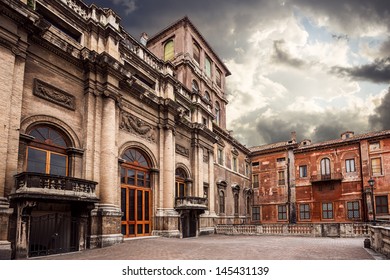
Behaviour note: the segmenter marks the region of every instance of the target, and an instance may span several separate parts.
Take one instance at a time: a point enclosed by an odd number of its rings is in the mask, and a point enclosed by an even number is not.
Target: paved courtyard
[[[181,239],[171,238],[155,237],[149,238],[129,239],[123,243],[108,247],[89,250],[59,255],[54,255],[35,259],[54,260],[171,260],[254,260],[258,259],[265,260],[367,260],[380,259],[381,256],[376,255],[370,250],[363,248],[363,244],[364,238],[318,238],[302,237],[280,236],[239,236],[211,235],[194,238]]]

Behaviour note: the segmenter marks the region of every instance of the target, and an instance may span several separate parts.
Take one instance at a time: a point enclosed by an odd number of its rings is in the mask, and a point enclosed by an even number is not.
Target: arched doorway
[[[122,155],[122,159],[126,161],[121,166],[121,207],[123,214],[121,222],[121,231],[124,237],[146,236],[150,235],[152,224],[151,220],[152,204],[151,175],[150,169],[151,165],[150,161],[146,155],[141,151],[134,148],[129,148]]]

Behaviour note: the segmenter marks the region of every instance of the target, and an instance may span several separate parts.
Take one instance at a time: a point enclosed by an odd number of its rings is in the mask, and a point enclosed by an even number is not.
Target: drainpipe
[[[360,166],[360,173],[362,186],[362,202],[363,206],[362,213],[363,211],[364,222],[368,222],[367,204],[366,195],[364,189],[364,185],[363,168],[362,156],[361,147],[361,143],[359,140],[359,148]]]

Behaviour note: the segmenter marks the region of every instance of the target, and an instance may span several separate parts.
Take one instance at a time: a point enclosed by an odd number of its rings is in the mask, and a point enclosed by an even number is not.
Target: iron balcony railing
[[[178,209],[198,209],[205,210],[208,208],[207,203],[208,202],[207,198],[203,197],[196,197],[188,196],[185,196],[181,197],[176,197],[175,200],[175,208]]]
[[[313,182],[331,181],[340,181],[344,178],[343,177],[341,172],[333,172],[335,173],[324,174],[320,174],[312,176],[311,175],[310,181]]]
[[[82,197],[86,197],[96,199],[96,188],[97,182],[82,179],[71,177],[38,173],[29,172],[18,173],[15,177],[16,181],[16,193],[39,193],[51,195],[58,195]]]

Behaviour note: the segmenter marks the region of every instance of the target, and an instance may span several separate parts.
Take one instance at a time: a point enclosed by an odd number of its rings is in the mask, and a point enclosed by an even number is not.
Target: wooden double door
[[[150,186],[150,182],[149,173],[144,170],[139,170],[122,168],[121,201],[121,207],[123,213],[121,223],[121,231],[124,237],[147,236],[151,234],[152,229],[151,212],[152,192]]]

